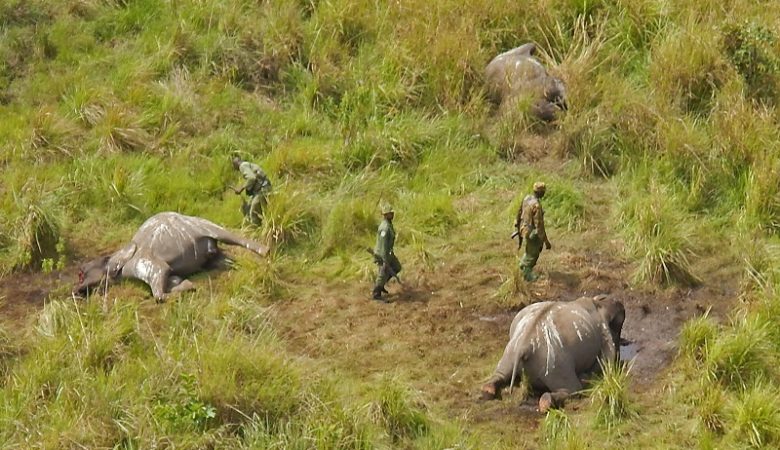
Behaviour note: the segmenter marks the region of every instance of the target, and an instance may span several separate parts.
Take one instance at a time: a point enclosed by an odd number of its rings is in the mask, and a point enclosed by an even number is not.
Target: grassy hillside
[[[7,288],[27,272],[62,280],[37,301],[47,306],[4,317],[0,335],[0,439],[10,448],[467,448],[561,446],[763,447],[780,443],[778,291],[780,284],[780,4],[771,1],[533,0],[356,2],[344,0],[0,0],[0,271]],[[624,370],[613,371],[594,387],[593,399],[511,432],[512,416],[485,420],[477,403],[455,410],[448,391],[423,375],[428,367],[455,380],[458,366],[468,375],[460,389],[475,392],[503,349],[506,330],[439,343],[439,349],[462,344],[464,358],[402,355],[392,344],[410,337],[386,332],[394,320],[418,308],[459,304],[458,326],[490,314],[513,312],[526,302],[558,293],[553,270],[582,275],[618,268],[598,289],[685,300],[692,290],[726,286],[726,305],[685,325],[674,365],[641,393],[631,389]],[[83,302],[69,299],[70,270],[77,261],[116,249],[152,213],[169,210],[198,215],[232,228],[241,228],[240,200],[225,188],[239,181],[228,160],[234,153],[263,165],[275,185],[263,227],[242,231],[273,246],[273,255],[260,261],[236,252],[234,270],[195,278],[199,291],[156,306],[142,285],[129,283],[113,288],[106,297]],[[567,83],[570,111],[555,125],[540,124],[521,108],[497,114],[483,97],[482,69],[494,55],[531,40],[539,45],[544,63]],[[540,268],[552,281],[535,290],[518,281],[508,235],[518,202],[537,178],[547,182],[546,213],[555,249],[543,255]],[[380,200],[392,202],[397,209],[398,250],[415,300],[382,311],[366,304],[373,267],[361,248],[373,242]],[[344,357],[345,334],[353,333],[369,344]],[[371,316],[382,320],[367,330],[358,325]],[[425,335],[410,318],[407,333]],[[422,350],[434,343],[422,338],[413,344]],[[493,270],[482,284],[475,274]]]

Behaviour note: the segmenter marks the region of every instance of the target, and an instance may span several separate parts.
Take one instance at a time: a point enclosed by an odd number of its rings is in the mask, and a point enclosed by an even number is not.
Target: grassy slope
[[[615,284],[575,285],[566,294],[592,287],[613,290],[623,277],[651,296],[656,282],[686,282],[696,275],[707,285],[736,282],[745,268],[745,313],[721,330],[704,319],[684,329],[684,359],[648,393],[636,395],[642,419],[625,419],[615,429],[579,426],[599,422],[596,405],[548,418],[538,433],[562,440],[657,445],[660,435],[669,446],[766,444],[780,437],[774,366],[777,356],[774,316],[778,256],[773,247],[780,214],[777,125],[779,8],[775,4],[641,1],[461,2],[401,2],[389,6],[342,1],[192,2],[75,0],[62,2],[1,0],[0,157],[2,164],[0,249],[4,271],[31,266],[47,271],[117,246],[153,211],[175,210],[239,227],[238,200],[222,193],[236,179],[227,162],[233,152],[262,163],[276,183],[267,222],[261,230],[246,230],[278,249],[270,260],[256,261],[237,255],[237,270],[197,280],[202,290],[166,306],[149,305],[142,287],[130,284],[110,291],[112,299],[80,306],[64,301],[66,285],[54,290],[47,310],[27,321],[25,338],[9,338],[4,363],[2,438],[16,447],[98,446],[136,448],[169,441],[188,448],[216,445],[328,447],[514,445],[527,441],[509,431],[513,418],[503,406],[493,417],[452,396],[473,390],[498,357],[505,332],[499,324],[469,336],[458,328],[464,351],[445,358],[396,356],[410,349],[454,344],[445,332],[392,342],[401,330],[370,321],[377,312],[361,304],[371,274],[359,247],[371,242],[379,200],[391,200],[399,211],[400,246],[412,291],[383,318],[405,317],[411,333],[421,324],[414,308],[445,315],[465,292],[467,314],[436,318],[449,326],[508,310],[529,299],[560,294],[551,282],[535,293],[513,288],[512,257],[503,241],[516,203],[536,178],[551,186],[547,207],[559,256],[550,256],[549,265],[576,277],[593,276],[593,262],[618,263]],[[480,95],[481,69],[498,52],[531,39],[541,44],[548,62],[569,84],[571,111],[554,130],[535,125],[521,112],[493,117]],[[426,364],[446,373],[460,357],[468,360],[458,388],[424,383]],[[351,332],[369,365],[363,371],[338,350]],[[312,305],[323,306],[317,333],[289,325],[312,318]],[[339,325],[341,307],[349,318],[372,326],[356,331]],[[605,235],[610,237],[607,255],[588,259]],[[422,391],[429,410],[420,409],[406,382]],[[379,372],[397,373],[405,382],[373,376]],[[270,328],[262,305],[274,305]],[[277,341],[272,329],[282,329],[287,340]],[[725,251],[721,242],[747,243]],[[702,399],[690,389],[714,392]],[[453,276],[466,280],[452,288]]]

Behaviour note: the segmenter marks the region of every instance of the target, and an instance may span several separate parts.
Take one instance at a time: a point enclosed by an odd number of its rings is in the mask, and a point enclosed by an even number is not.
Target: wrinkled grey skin
[[[81,266],[79,276],[79,282],[72,292],[77,295],[85,295],[103,284],[114,282],[122,278],[133,278],[141,280],[150,286],[154,297],[161,301],[170,293],[185,291],[194,288],[193,284],[184,277],[202,270],[222,256],[218,243],[241,246],[263,256],[269,251],[268,247],[241,237],[205,219],[169,212],[164,212],[152,216],[143,223],[130,242],[126,246],[109,256],[100,257]]]
[[[599,370],[599,360],[617,360],[619,356],[620,335],[625,317],[625,310],[622,302],[603,296],[583,297],[570,302],[541,302],[527,306],[516,315],[510,329],[510,339],[492,377],[482,388],[483,399],[500,397],[501,388],[518,384],[519,377],[524,373],[533,388],[550,393],[554,404],[561,404],[565,398],[583,388],[579,375]]]
[[[500,105],[520,97],[529,97],[532,102],[531,110],[535,116],[544,121],[551,121],[555,120],[559,112],[567,109],[565,85],[561,79],[548,74],[546,69],[534,56],[536,52],[536,46],[532,43],[528,43],[503,53],[494,58],[487,66],[485,70],[485,79],[488,96],[495,104]]]

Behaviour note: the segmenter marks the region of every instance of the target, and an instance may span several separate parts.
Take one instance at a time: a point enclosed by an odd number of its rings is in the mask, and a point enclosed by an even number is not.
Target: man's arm
[[[547,250],[551,249],[551,244],[546,234],[544,222],[543,211],[540,204],[534,211],[534,221],[537,234],[544,243]]]

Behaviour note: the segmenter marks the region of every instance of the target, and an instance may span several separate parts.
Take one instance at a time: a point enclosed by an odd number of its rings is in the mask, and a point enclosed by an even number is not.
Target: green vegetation
[[[778,242],[780,231],[780,6],[779,2],[624,0],[571,1],[441,0],[390,2],[250,0],[0,0],[0,275],[12,277],[31,272],[50,277],[82,258],[104,253],[126,240],[148,215],[167,210],[202,216],[235,229],[241,227],[240,200],[225,188],[238,180],[228,161],[234,153],[263,165],[275,186],[262,228],[243,231],[273,246],[273,256],[260,261],[238,254],[232,271],[195,277],[200,290],[163,305],[147,304],[144,287],[129,283],[84,303],[73,302],[58,288],[39,314],[0,329],[0,440],[15,448],[146,448],[169,445],[179,448],[480,448],[518,445],[523,436],[493,438],[490,426],[446,409],[451,399],[429,398],[416,365],[407,381],[404,366],[370,366],[376,371],[394,372],[379,381],[326,363],[329,351],[277,338],[273,315],[265,310],[328,295],[351,297],[339,282],[360,283],[373,276],[364,247],[372,245],[379,201],[395,205],[404,276],[460,276],[492,266],[504,275],[480,307],[507,310],[531,299],[510,258],[478,247],[480,242],[508,241],[515,209],[536,179],[548,182],[545,203],[553,249],[585,254],[577,235],[592,232],[613,240],[635,270],[630,287],[647,291],[685,288],[709,283],[706,259],[743,273],[739,305],[721,321],[706,316],[684,326],[677,363],[669,377],[686,386],[669,394],[669,402],[638,408],[642,415],[667,418],[637,426],[625,373],[611,367],[591,392],[595,403],[571,414],[549,413],[538,436],[552,447],[624,447],[661,436],[669,447],[774,446],[780,441],[777,364],[780,360]],[[570,109],[555,126],[534,121],[523,100],[498,113],[484,100],[482,69],[497,53],[531,40],[539,44],[542,62],[567,82]],[[429,287],[421,282],[415,298],[423,302]]]

